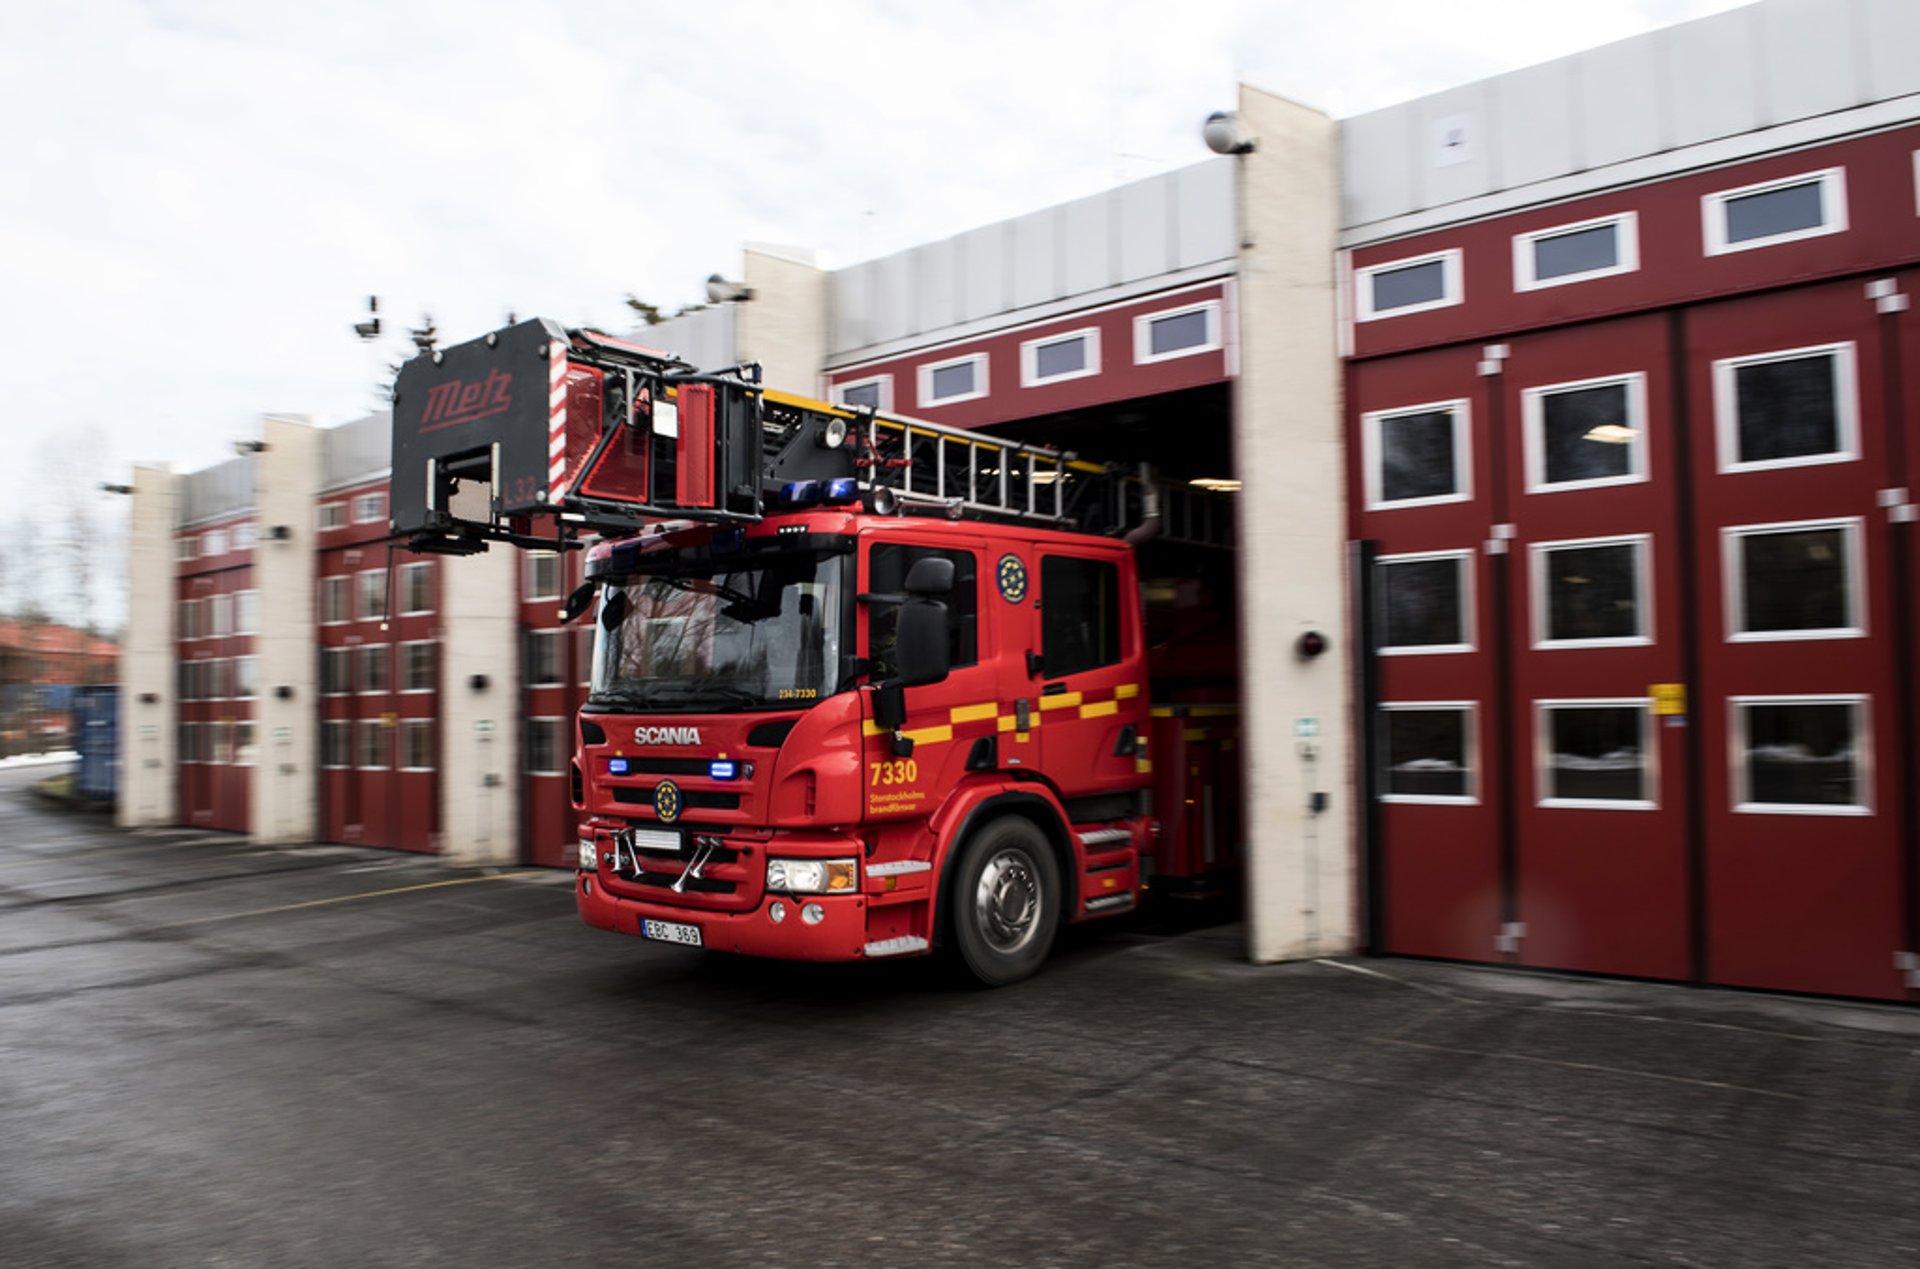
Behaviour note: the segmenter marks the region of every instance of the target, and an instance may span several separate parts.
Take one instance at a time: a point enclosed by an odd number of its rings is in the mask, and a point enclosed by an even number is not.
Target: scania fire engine
[[[395,386],[392,497],[394,528],[415,551],[471,553],[492,543],[585,550],[584,583],[564,612],[596,623],[590,695],[579,716],[571,777],[579,828],[576,904],[587,924],[644,939],[777,958],[842,961],[946,952],[983,984],[1012,983],[1040,966],[1060,926],[1132,911],[1149,883],[1209,885],[1231,871],[1238,833],[1231,702],[1229,498],[1041,445],[787,395],[761,385],[756,366],[711,374],[628,341],[535,319],[408,362]],[[1142,584],[1141,558],[1184,551],[1174,577]]]

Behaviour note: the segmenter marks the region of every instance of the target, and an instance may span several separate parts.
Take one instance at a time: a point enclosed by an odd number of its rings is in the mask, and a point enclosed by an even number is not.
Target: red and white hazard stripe
[[[567,399],[568,394],[566,344],[558,339],[550,341],[549,410],[550,419],[549,438],[549,503],[559,503],[563,491],[566,461]]]

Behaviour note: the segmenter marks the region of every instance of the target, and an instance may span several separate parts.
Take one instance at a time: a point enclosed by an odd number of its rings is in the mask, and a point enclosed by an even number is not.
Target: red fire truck
[[[1059,926],[1132,911],[1148,884],[1210,889],[1232,874],[1238,845],[1229,497],[1091,463],[1058,449],[790,396],[762,387],[755,366],[714,375],[628,342],[535,319],[410,361],[395,386],[392,527],[416,550],[468,554],[492,543],[585,549],[587,583],[566,603],[568,619],[595,614],[592,690],[579,718],[571,788],[580,823],[576,903],[587,924],[652,940],[783,959],[856,960],[945,952],[986,985],[1021,980],[1043,962]],[[1167,561],[1143,584],[1141,560]]]

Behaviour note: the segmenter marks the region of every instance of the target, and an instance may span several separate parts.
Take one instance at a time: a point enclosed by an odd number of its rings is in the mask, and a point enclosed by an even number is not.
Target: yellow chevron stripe
[[[953,728],[947,724],[934,727],[903,731],[903,737],[918,744],[930,744],[946,742],[953,740]]]
[[[1091,703],[1080,706],[1079,716],[1082,720],[1118,714],[1118,701],[1108,701]]]
[[[1115,700],[1122,700],[1132,699],[1138,696],[1140,692],[1140,684],[1121,684],[1115,690]]]
[[[1051,696],[1044,696],[1040,698],[1040,707],[1043,712],[1081,706],[1084,694],[1076,692],[1070,692]]]
[[[950,712],[950,721],[955,725],[995,718],[999,707],[994,701],[986,703],[955,707]]]

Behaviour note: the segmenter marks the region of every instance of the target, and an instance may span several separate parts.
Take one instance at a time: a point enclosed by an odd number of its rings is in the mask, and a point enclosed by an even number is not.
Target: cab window
[[[1041,563],[1042,666],[1046,678],[1057,678],[1119,662],[1122,656],[1119,567],[1113,562],[1072,557],[1044,556]]]
[[[978,663],[978,617],[977,568],[974,554],[969,551],[884,543],[873,546],[869,563],[869,589],[875,593],[904,593],[905,579],[913,564],[923,558],[946,558],[954,563],[954,584],[947,597],[950,666],[957,668]],[[892,653],[897,631],[898,609],[896,604],[882,603],[869,606],[869,652],[874,680],[892,676]]]

